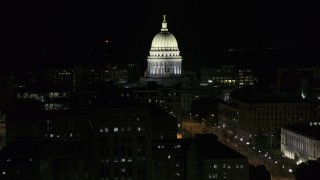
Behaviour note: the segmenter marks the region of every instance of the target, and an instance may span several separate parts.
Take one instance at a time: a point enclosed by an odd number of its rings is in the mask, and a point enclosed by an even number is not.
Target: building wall
[[[125,108],[119,107],[107,107],[105,108],[97,108],[94,112],[94,118],[92,122],[94,134],[94,148],[93,152],[95,168],[95,179],[114,179],[118,178],[135,179],[151,179],[152,171],[152,145],[151,143],[152,139],[157,139],[176,138],[177,128],[177,119],[159,108],[143,107],[129,107]]]
[[[238,119],[239,117],[239,108],[234,104],[223,103],[219,103],[218,108],[218,115],[219,123],[223,126],[225,126],[233,132],[237,129],[238,129],[239,125]]]
[[[281,128],[281,151],[287,158],[299,160],[304,161],[311,160],[315,160],[320,157],[320,141],[316,139],[311,138],[301,134],[296,133],[290,130],[283,128]]]
[[[180,109],[181,103],[181,94],[180,90],[170,89],[165,88],[163,89],[153,89],[135,90],[134,92],[134,96],[139,102],[147,104],[158,104],[162,107],[168,111],[172,111],[176,109]]]
[[[215,94],[214,91],[210,90],[201,90],[193,89],[195,90],[189,89],[191,90],[182,90],[181,93],[181,109],[186,113],[190,113],[191,111],[191,109],[192,103],[200,98],[207,98],[213,96]]]
[[[158,104],[162,107],[166,109],[168,111],[172,111],[175,113],[183,111],[183,113],[185,113],[189,114],[191,111],[191,106],[194,101],[200,98],[204,98],[214,96],[217,94],[217,90],[213,89],[197,89],[199,88],[191,89],[176,89],[164,88],[162,89],[155,89],[135,90],[134,93],[134,97],[140,101],[138,102],[145,103]]]
[[[177,180],[179,179],[184,180],[186,179],[187,171],[186,167],[187,163],[186,164],[187,159],[185,147],[178,142],[174,143],[165,143],[161,142],[163,143],[153,143],[153,148],[152,179],[157,180],[169,180],[173,179]]]
[[[232,86],[231,87],[239,88],[245,86],[250,86],[254,85],[255,81],[255,79],[253,73],[251,69],[241,69],[231,65],[230,66],[224,65],[219,68],[209,69],[202,69],[200,70],[201,78],[202,81],[211,81],[216,84]]]
[[[96,179],[120,179],[124,177],[128,179],[150,179],[150,163],[151,136],[152,128],[148,111],[145,109],[120,109],[112,108],[110,109],[98,109],[95,111],[94,134],[94,147],[95,165],[96,169],[95,176]]]
[[[310,108],[309,104],[305,102],[297,103],[251,103],[239,102],[239,124],[241,129],[248,134],[265,133],[267,134],[280,132],[280,127],[284,125],[289,125],[293,123],[302,122],[306,122],[310,121]]]
[[[218,179],[231,179],[244,180],[248,180],[249,178],[249,164],[247,160],[245,159],[208,159],[203,161],[203,179],[205,180]]]

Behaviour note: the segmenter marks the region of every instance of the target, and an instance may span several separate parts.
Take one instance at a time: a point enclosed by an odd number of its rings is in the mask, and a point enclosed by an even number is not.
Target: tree
[[[310,160],[299,164],[295,170],[294,169],[294,173],[296,180],[305,180],[316,179],[320,179],[320,172],[319,174],[320,168],[320,162],[316,160]]]

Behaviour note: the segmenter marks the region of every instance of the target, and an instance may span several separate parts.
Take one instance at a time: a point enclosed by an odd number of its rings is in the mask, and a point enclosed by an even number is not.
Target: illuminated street
[[[260,150],[255,149],[257,148],[251,149],[250,150],[244,141],[239,141],[243,143],[232,141],[228,139],[223,138],[220,128],[210,128],[212,129],[207,128],[201,123],[195,121],[189,120],[187,121],[183,121],[182,124],[182,128],[190,132],[191,132],[192,135],[197,134],[212,133],[218,136],[219,141],[243,155],[248,158],[249,162],[254,165],[256,166],[261,164],[265,165],[270,172],[272,176],[272,179],[281,180],[292,180],[294,179],[293,175],[289,172],[291,168],[282,167],[282,163],[281,165],[278,161],[273,161],[272,159],[267,152],[263,152]]]
[[[188,132],[193,136],[195,134],[203,134],[204,132],[203,133],[204,126],[202,124],[195,121],[189,120],[191,121],[183,121],[182,124],[182,129],[183,129]]]

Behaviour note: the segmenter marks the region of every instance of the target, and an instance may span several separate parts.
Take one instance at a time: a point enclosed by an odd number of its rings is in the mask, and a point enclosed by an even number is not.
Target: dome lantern
[[[163,15],[163,19],[161,32],[162,31],[168,31],[167,27],[166,16],[167,15]]]

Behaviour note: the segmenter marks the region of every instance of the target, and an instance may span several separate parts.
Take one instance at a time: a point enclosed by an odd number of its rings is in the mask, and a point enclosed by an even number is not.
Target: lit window
[[[168,155],[168,159],[172,158],[171,157],[171,155]]]
[[[114,127],[114,132],[118,132],[119,131],[118,127]]]
[[[181,148],[181,145],[174,145],[174,148]]]
[[[157,145],[158,150],[159,149],[164,148],[164,145]]]
[[[214,165],[214,169],[217,169],[219,167],[216,165]]]
[[[140,132],[141,131],[141,127],[137,127],[137,131]]]
[[[209,179],[217,179],[218,178],[217,174],[215,174],[209,173]]]
[[[121,159],[121,162],[125,162],[126,160],[123,156]]]

